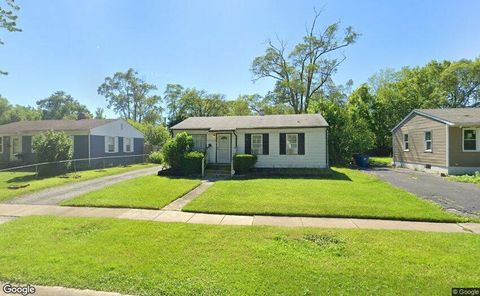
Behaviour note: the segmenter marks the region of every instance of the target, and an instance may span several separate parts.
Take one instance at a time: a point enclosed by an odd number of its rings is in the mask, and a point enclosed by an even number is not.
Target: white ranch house
[[[256,154],[258,158],[256,168],[325,168],[329,166],[328,161],[327,132],[328,124],[320,114],[297,114],[295,115],[236,116],[206,117],[191,117],[170,128],[174,134],[185,132],[193,136],[195,150],[207,152],[207,163],[218,164],[231,164],[236,153]]]

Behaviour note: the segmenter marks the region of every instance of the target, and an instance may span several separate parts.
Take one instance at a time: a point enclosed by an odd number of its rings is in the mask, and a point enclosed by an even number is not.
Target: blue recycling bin
[[[359,154],[354,154],[353,157],[356,165],[362,168],[368,168],[369,166],[369,156],[364,154],[358,153]]]

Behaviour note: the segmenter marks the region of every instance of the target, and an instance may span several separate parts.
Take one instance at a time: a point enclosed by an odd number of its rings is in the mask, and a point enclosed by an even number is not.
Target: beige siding
[[[407,120],[404,124],[393,133],[393,154],[395,162],[402,162],[420,164],[427,164],[445,167],[447,166],[447,159],[446,155],[447,145],[446,136],[447,138],[446,126],[445,124],[414,113],[411,118]],[[426,152],[425,147],[424,134],[427,130],[432,132],[432,152]],[[404,134],[409,134],[409,151],[404,151],[403,140]]]
[[[456,127],[449,127],[450,141],[449,145],[450,153],[450,166],[455,167],[480,167],[480,151],[476,152],[463,152],[463,136],[462,138],[463,129]]]

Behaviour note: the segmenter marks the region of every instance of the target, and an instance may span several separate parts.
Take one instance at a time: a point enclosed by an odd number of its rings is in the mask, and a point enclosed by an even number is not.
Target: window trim
[[[208,138],[207,134],[191,134],[193,142],[193,147],[191,148],[195,151],[205,152],[208,146]],[[205,147],[204,147],[200,150],[196,150],[194,137],[201,137],[203,138],[205,143]]]
[[[0,136],[0,153],[3,154],[4,150],[4,141],[3,136]]]
[[[133,153],[134,151],[134,138],[130,137],[124,137],[123,140],[123,152],[126,153]],[[126,143],[126,139],[129,139],[130,141],[130,151],[127,151],[126,148],[127,147]]]
[[[256,134],[251,134],[250,147],[251,154],[258,155],[263,155],[263,134],[259,133],[254,133]],[[260,147],[259,149],[260,153],[254,153],[254,143],[253,138],[256,136],[260,136]]]
[[[424,131],[424,152],[428,153],[432,153],[433,151],[433,132],[430,130],[426,131]],[[430,133],[430,140],[427,140],[426,138],[426,134],[429,133]],[[430,142],[430,149],[427,149],[427,143]]]
[[[405,134],[403,134],[403,151],[409,151],[409,134],[407,133]],[[408,139],[406,141],[405,137],[405,135]],[[408,147],[405,146],[408,145]]]
[[[21,159],[15,156],[17,154],[22,154],[23,152],[23,136],[11,136],[10,139],[10,156],[12,160],[19,160]],[[19,140],[18,143],[20,148],[20,152],[16,153],[14,153],[14,144],[13,146],[14,139],[18,139]]]
[[[298,154],[299,138],[298,133],[286,133],[285,140],[285,146],[286,146],[285,150],[285,154],[288,155],[300,155]],[[288,148],[289,140],[288,142],[289,136],[295,136],[296,140],[296,153],[289,153],[289,146]]]
[[[474,152],[480,152],[480,142],[479,138],[480,128],[462,128],[462,152],[467,152],[465,153]],[[473,130],[475,131],[476,141],[476,150],[465,150],[465,131],[467,131],[468,130]]]
[[[118,151],[118,137],[112,136],[105,136],[105,153],[117,153]],[[112,138],[114,139],[114,151],[109,151],[109,145],[110,147],[109,139]]]

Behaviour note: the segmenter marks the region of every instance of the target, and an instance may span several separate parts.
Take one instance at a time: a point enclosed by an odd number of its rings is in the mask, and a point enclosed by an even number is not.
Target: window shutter
[[[268,155],[269,153],[269,135],[270,134],[266,133],[262,135],[263,143],[263,155]]]
[[[251,154],[251,134],[245,134],[245,149],[244,153],[247,154]]]
[[[300,155],[304,155],[305,153],[305,134],[303,133],[298,133],[298,154]]]
[[[280,155],[285,155],[286,153],[286,134],[284,133],[280,133],[280,142],[279,140],[280,146]]]

